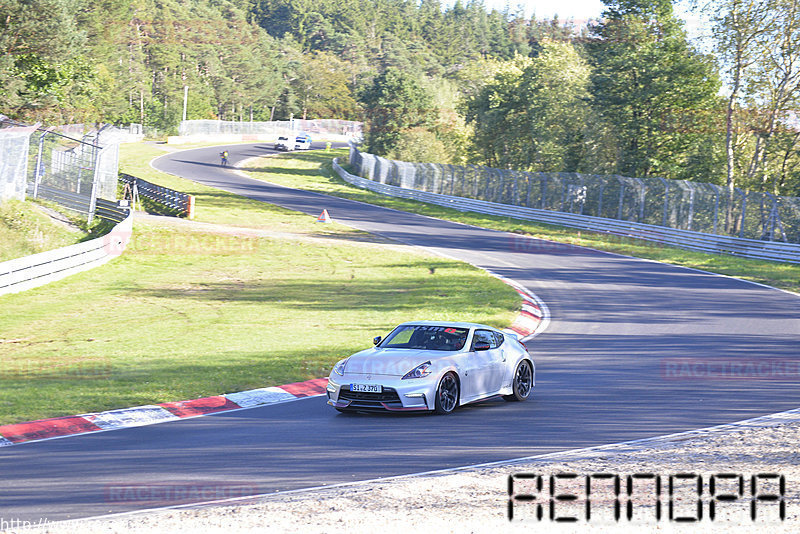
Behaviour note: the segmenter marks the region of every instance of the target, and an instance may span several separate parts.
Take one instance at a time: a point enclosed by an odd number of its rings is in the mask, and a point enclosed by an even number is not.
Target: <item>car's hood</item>
[[[406,349],[393,349],[371,348],[352,355],[348,360],[345,369],[345,374],[403,376],[417,366],[428,361],[432,361],[455,354],[455,352],[433,351]]]

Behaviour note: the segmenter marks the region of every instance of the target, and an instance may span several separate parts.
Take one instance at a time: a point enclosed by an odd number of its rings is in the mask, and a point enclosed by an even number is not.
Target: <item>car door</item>
[[[504,358],[502,349],[499,345],[497,336],[490,330],[477,329],[474,333],[472,342],[471,351],[468,355],[465,367],[466,372],[465,380],[467,387],[465,393],[466,400],[471,400],[494,393],[500,389],[504,366]],[[485,343],[489,345],[489,350],[475,350],[477,343]]]
[[[494,386],[492,393],[499,391],[503,386],[504,383],[508,383],[510,379],[509,375],[507,358],[505,351],[509,345],[504,343],[505,339],[502,333],[495,331],[493,333],[497,344],[493,347],[493,370],[494,376],[493,380]]]

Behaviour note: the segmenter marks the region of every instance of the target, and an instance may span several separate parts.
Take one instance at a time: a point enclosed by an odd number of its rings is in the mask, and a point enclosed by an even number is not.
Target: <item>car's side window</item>
[[[493,332],[496,341],[496,345],[495,346],[499,347],[504,341],[504,335],[498,332]]]
[[[495,348],[499,345],[492,331],[484,330],[476,330],[473,338],[472,347],[474,351],[475,344],[481,342],[488,343],[491,349]]]

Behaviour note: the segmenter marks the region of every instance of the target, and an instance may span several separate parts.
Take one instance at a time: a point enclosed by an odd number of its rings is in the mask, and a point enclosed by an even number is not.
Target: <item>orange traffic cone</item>
[[[328,212],[327,213],[327,209],[323,209],[322,213],[319,216],[316,222],[330,223],[332,220]]]

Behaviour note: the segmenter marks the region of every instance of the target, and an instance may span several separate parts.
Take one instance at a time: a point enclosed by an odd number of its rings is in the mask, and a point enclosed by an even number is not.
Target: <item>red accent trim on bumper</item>
[[[426,411],[429,409],[426,407],[409,407],[395,408],[387,406],[385,403],[381,402],[381,403],[386,410],[391,411]]]

